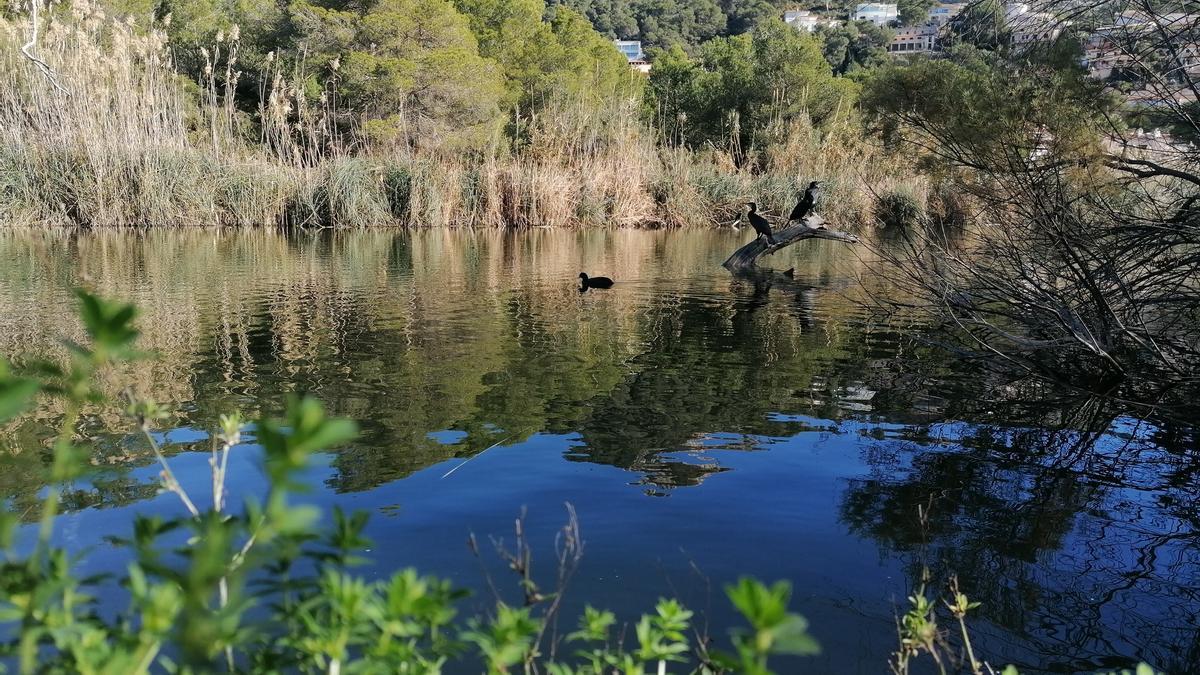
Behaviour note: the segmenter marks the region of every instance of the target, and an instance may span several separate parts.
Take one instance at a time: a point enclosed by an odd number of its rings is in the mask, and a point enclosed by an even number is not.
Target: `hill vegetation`
[[[94,5],[81,0],[32,14],[6,9],[0,29],[0,212],[9,222],[74,224],[88,227],[195,224],[372,226],[697,225],[730,222],[742,203],[753,198],[780,213],[808,179],[826,178],[846,228],[869,220],[871,208],[861,195],[922,187],[900,175],[898,162],[864,138],[855,110],[857,84],[837,78],[818,37],[796,32],[771,16],[747,34],[714,38],[692,53],[679,44],[654,56],[661,62],[649,78],[631,69],[609,40],[571,6],[547,6],[540,0],[380,0],[369,2],[298,0],[276,4],[175,0]],[[37,26],[29,56],[18,51]],[[857,168],[863,156],[877,159],[866,169]]]

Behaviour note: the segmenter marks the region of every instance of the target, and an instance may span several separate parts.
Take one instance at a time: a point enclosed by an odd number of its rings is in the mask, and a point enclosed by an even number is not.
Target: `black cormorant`
[[[812,181],[801,197],[789,216],[789,221],[801,221],[811,212],[820,192],[820,181]]]
[[[775,245],[776,243],[772,233],[771,227],[768,221],[756,212],[757,206],[755,202],[750,202],[746,204],[749,208],[748,220],[756,232],[761,236],[765,236],[769,245]]]
[[[584,292],[590,288],[605,289],[611,288],[615,283],[612,279],[605,277],[590,277],[582,271],[579,275],[581,283],[580,291]]]

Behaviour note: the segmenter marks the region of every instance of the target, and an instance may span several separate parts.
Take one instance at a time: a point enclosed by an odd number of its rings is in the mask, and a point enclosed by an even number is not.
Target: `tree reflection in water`
[[[1200,538],[1194,500],[1200,486],[1195,472],[1197,440],[1194,432],[1169,419],[1136,421],[1110,401],[1082,396],[1037,402],[987,402],[991,417],[1004,410],[1011,422],[1004,424],[938,424],[904,428],[890,434],[892,453],[872,458],[873,475],[850,481],[840,511],[850,530],[877,541],[883,550],[906,556],[913,579],[927,563],[938,580],[957,573],[969,597],[982,602],[981,614],[1037,647],[1023,646],[1022,652],[1059,655],[1049,661],[1032,659],[1026,666],[1067,673],[1135,664],[1136,658],[1114,661],[1077,659],[1078,654],[1139,654],[1168,672],[1196,672],[1200,667],[1200,588],[1194,582],[1200,563]],[[916,517],[918,505],[931,505],[924,528]],[[1110,627],[1115,624],[1122,627],[1118,641]],[[991,640],[1010,639],[993,632]]]

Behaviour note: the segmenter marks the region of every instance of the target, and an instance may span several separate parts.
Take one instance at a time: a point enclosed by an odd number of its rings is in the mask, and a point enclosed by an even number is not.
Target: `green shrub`
[[[920,201],[910,190],[898,189],[878,196],[875,207],[875,217],[883,229],[901,231],[906,230],[920,223],[925,214]]]

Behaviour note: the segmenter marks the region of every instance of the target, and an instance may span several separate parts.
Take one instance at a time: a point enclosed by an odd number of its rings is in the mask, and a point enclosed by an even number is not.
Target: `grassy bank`
[[[313,105],[303,93],[305,76],[290,66],[277,65],[261,86],[257,111],[233,104],[239,76],[235,36],[205,51],[207,81],[199,85],[177,73],[166,34],[106,18],[100,9],[77,5],[41,21],[36,53],[51,69],[45,72],[18,51],[30,29],[27,21],[0,20],[0,223],[105,227],[224,225],[228,226],[447,227],[711,226],[733,220],[744,201],[757,200],[779,214],[795,199],[797,187],[816,177],[829,180],[826,216],[849,230],[875,223],[878,197],[902,192],[925,202],[924,182],[905,176],[904,162],[865,139],[851,110],[817,129],[803,120],[790,122],[785,142],[753,170],[737,168],[723,150],[667,147],[642,123],[642,101],[635,96],[596,107],[561,103],[526,121],[520,144],[498,132],[481,150],[453,151],[412,145],[343,143],[331,128],[338,111],[331,105]]]

